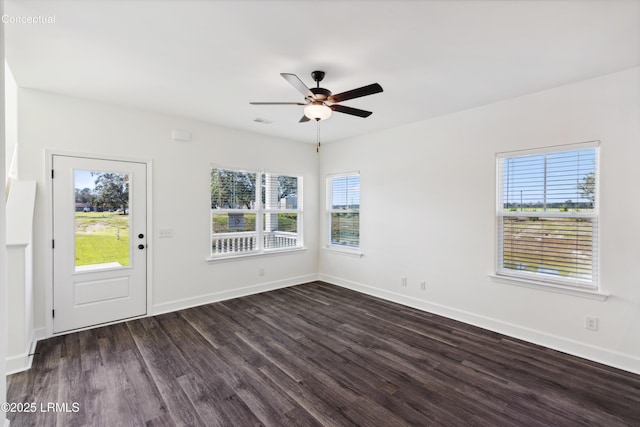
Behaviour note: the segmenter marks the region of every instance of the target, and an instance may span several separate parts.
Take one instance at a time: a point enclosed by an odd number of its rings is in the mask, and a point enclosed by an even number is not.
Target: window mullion
[[[262,172],[256,173],[255,192],[255,200],[254,205],[256,213],[257,250],[261,253],[264,249],[264,219],[261,192],[262,194],[262,189],[261,185],[262,181]]]
[[[548,179],[547,170],[547,161],[548,157],[546,153],[544,156],[544,161],[543,188],[544,186],[543,193],[543,212],[547,212],[547,177]]]

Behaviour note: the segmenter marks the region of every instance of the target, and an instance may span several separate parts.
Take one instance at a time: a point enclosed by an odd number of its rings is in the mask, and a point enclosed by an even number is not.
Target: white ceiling
[[[55,24],[5,24],[6,57],[19,86],[145,109],[304,142],[315,143],[316,131],[314,122],[299,124],[302,106],[251,106],[249,101],[303,101],[302,96],[278,74],[282,72],[295,73],[311,87],[311,71],[318,69],[328,73],[321,85],[335,93],[377,82],[385,88],[383,93],[343,102],[347,105],[375,112],[367,119],[336,113],[321,125],[322,141],[326,142],[375,131],[574,82],[640,65],[640,0],[433,1],[245,1],[196,1],[174,0],[110,1],[4,0],[7,16],[55,16]],[[268,119],[272,124],[255,123],[256,118]]]

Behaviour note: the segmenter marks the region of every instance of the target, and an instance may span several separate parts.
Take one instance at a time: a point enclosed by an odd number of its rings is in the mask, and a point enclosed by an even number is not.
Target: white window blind
[[[327,177],[327,204],[329,217],[330,245],[349,248],[359,248],[360,244],[359,210],[360,210],[360,176],[357,172],[348,174],[334,175]]]
[[[302,186],[302,177],[211,167],[211,257],[258,254],[264,252],[303,247]]]
[[[514,276],[563,285],[596,289],[598,285],[598,147],[596,142],[592,142],[537,151],[504,153],[498,155],[497,227],[498,231],[497,252],[497,274]]]

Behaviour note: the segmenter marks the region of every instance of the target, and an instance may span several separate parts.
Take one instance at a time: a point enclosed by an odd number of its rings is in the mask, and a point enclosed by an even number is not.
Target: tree
[[[291,196],[297,196],[297,177],[287,176],[280,175],[282,176],[278,176],[279,186],[279,193],[278,200]]]
[[[87,188],[80,189],[76,188],[75,191],[75,199],[76,203],[79,203],[92,204],[92,202],[95,197],[91,189]]]
[[[588,199],[591,203],[592,207],[595,202],[595,173],[592,171],[583,177],[582,181],[577,184],[577,188],[579,191],[582,197]]]
[[[92,172],[92,176],[96,176],[95,183],[95,197],[93,200],[93,205],[100,210],[115,210],[120,209],[127,214],[129,197],[129,186],[128,175],[124,174],[103,172],[97,173]]]
[[[255,198],[255,184],[256,177],[254,173],[242,172],[230,170],[216,169],[211,169],[211,208],[227,208],[236,209],[244,207],[250,209]]]

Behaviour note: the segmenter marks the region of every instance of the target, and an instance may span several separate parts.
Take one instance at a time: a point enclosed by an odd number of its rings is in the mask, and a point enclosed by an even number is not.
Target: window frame
[[[361,175],[359,171],[351,172],[331,174],[327,175],[326,180],[326,201],[327,223],[328,223],[326,236],[327,240],[326,248],[337,251],[342,252],[360,255],[361,245],[361,228],[360,224],[361,196],[361,190],[358,191],[358,195],[360,202],[357,209],[350,208],[340,209],[333,209],[333,179],[342,178],[353,176],[357,176],[359,181],[359,185],[361,185]],[[358,216],[358,242],[357,246],[333,243],[332,240],[333,220],[333,214],[337,214],[339,213],[356,213]]]
[[[210,175],[209,182],[211,186],[211,173],[215,170],[224,170],[230,172],[255,174],[255,180],[254,185],[255,189],[251,203],[253,207],[248,209],[228,208],[212,208],[211,193],[209,198],[210,202],[209,219],[210,230],[209,237],[209,261],[242,257],[248,257],[297,251],[305,249],[304,242],[303,185],[304,181],[303,175],[299,174],[276,173],[221,166],[216,164],[211,164],[209,169]],[[214,253],[213,246],[216,235],[235,234],[232,232],[214,232],[213,225],[213,214],[232,214],[255,215],[255,243],[253,248]],[[266,207],[267,203],[262,203],[262,181],[267,175],[276,176],[284,176],[296,178],[297,200],[295,209]],[[269,214],[281,214],[283,213],[295,213],[297,222],[296,233],[296,244],[291,246],[275,247],[265,247],[265,237],[266,233],[265,226],[265,216]]]
[[[259,198],[260,202],[258,204],[261,211],[260,217],[261,228],[263,235],[258,241],[263,245],[262,249],[264,253],[281,252],[304,247],[303,218],[303,183],[304,181],[302,175],[294,175],[266,172],[261,172],[257,179],[261,183],[258,189],[260,192],[262,184],[262,176],[267,180],[269,175],[277,177],[283,176],[296,178],[296,199],[296,209],[267,206],[266,199],[263,207],[261,193]],[[292,246],[276,247],[264,247],[264,234],[267,233],[266,228],[266,215],[273,214],[278,215],[292,213],[296,214],[296,245]],[[264,184],[268,186],[268,180]]]
[[[495,275],[499,278],[529,282],[539,286],[551,287],[555,288],[599,293],[601,288],[599,275],[600,271],[600,229],[599,222],[600,214],[599,210],[600,188],[600,141],[595,140],[586,142],[496,153],[496,200],[495,217],[496,225]],[[534,216],[531,212],[511,212],[504,208],[504,180],[501,174],[503,164],[506,159],[529,156],[555,154],[553,153],[576,151],[586,149],[595,149],[594,168],[594,177],[595,181],[593,207],[591,211],[581,212],[577,210],[564,212],[544,211],[536,211]],[[533,216],[545,219],[553,218],[572,219],[588,219],[592,225],[591,248],[592,254],[591,267],[592,271],[591,279],[577,278],[566,278],[544,273],[504,268],[504,217],[524,218]],[[546,176],[543,181],[546,185],[548,181]]]

